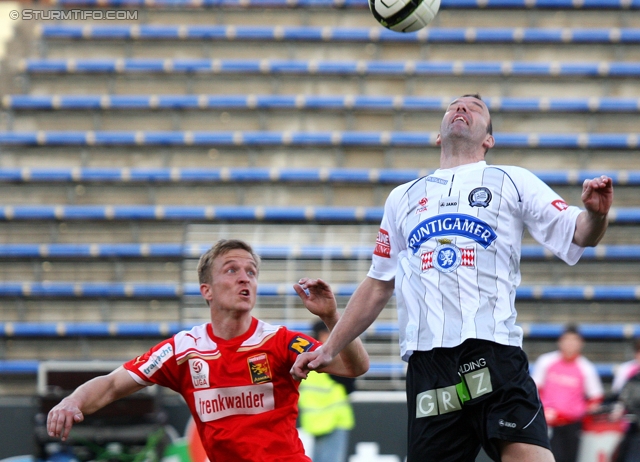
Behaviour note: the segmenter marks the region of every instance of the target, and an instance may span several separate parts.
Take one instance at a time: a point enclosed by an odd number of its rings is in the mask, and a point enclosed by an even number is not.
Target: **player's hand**
[[[84,421],[84,416],[82,412],[74,401],[69,399],[63,399],[59,404],[52,408],[47,417],[47,430],[50,437],[60,437],[64,442],[67,438],[74,423]]]
[[[592,213],[603,216],[608,213],[613,201],[613,183],[611,178],[604,175],[590,180],[588,179],[583,182],[583,189],[581,198],[586,210]]]
[[[306,379],[310,370],[320,370],[329,364],[334,359],[329,355],[324,353],[321,345],[320,347],[311,352],[304,353],[299,355],[291,368],[290,373],[295,380],[299,380]]]
[[[301,278],[293,287],[307,309],[313,314],[324,320],[335,316],[337,312],[337,303],[334,295],[330,287],[327,283],[320,279]]]

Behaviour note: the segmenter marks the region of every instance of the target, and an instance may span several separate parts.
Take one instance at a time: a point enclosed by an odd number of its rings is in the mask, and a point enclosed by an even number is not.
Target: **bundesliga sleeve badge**
[[[313,344],[308,340],[302,337],[298,336],[291,341],[289,345],[289,349],[297,353],[297,354],[301,354],[307,352],[312,348]]]

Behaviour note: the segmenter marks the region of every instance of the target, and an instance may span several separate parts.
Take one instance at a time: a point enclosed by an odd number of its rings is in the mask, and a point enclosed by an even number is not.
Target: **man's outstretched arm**
[[[358,287],[350,299],[342,315],[331,331],[329,338],[318,350],[300,355],[290,371],[294,378],[299,379],[305,378],[310,370],[321,369],[329,365],[336,356],[348,345],[352,342],[372,324],[386,305],[393,294],[394,288],[394,280],[388,281],[383,281],[367,277]]]
[[[100,376],[90,380],[77,388],[72,394],[65,398],[49,412],[47,419],[47,429],[50,437],[59,437],[65,442],[74,423],[84,421],[84,415],[93,413],[110,403],[133,393],[145,387],[137,383],[122,366],[107,375]]]
[[[598,244],[604,235],[608,225],[608,220],[607,216],[611,207],[613,199],[613,186],[612,179],[604,175],[590,180],[585,180],[583,184],[583,190],[581,198],[586,210],[581,213],[578,217],[573,238],[573,242],[580,247],[592,247]]]

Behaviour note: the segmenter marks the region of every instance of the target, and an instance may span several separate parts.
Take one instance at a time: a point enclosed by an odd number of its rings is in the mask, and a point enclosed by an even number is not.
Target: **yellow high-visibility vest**
[[[329,374],[311,371],[307,379],[302,381],[299,389],[300,395],[298,404],[300,412],[300,424],[303,430],[315,436],[327,434],[337,429],[351,430],[354,425],[354,415],[344,386],[331,378]]]

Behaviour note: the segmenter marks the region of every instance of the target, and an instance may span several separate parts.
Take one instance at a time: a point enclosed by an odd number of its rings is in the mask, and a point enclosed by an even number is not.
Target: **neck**
[[[244,334],[251,327],[252,317],[250,312],[234,313],[224,313],[212,308],[211,313],[211,322],[214,335],[225,340],[229,340]]]
[[[480,149],[478,149],[477,143],[471,144],[466,143],[464,140],[459,140],[459,142],[442,144],[441,147],[440,168],[454,168],[462,165],[474,163],[485,160],[484,147],[480,146]]]

